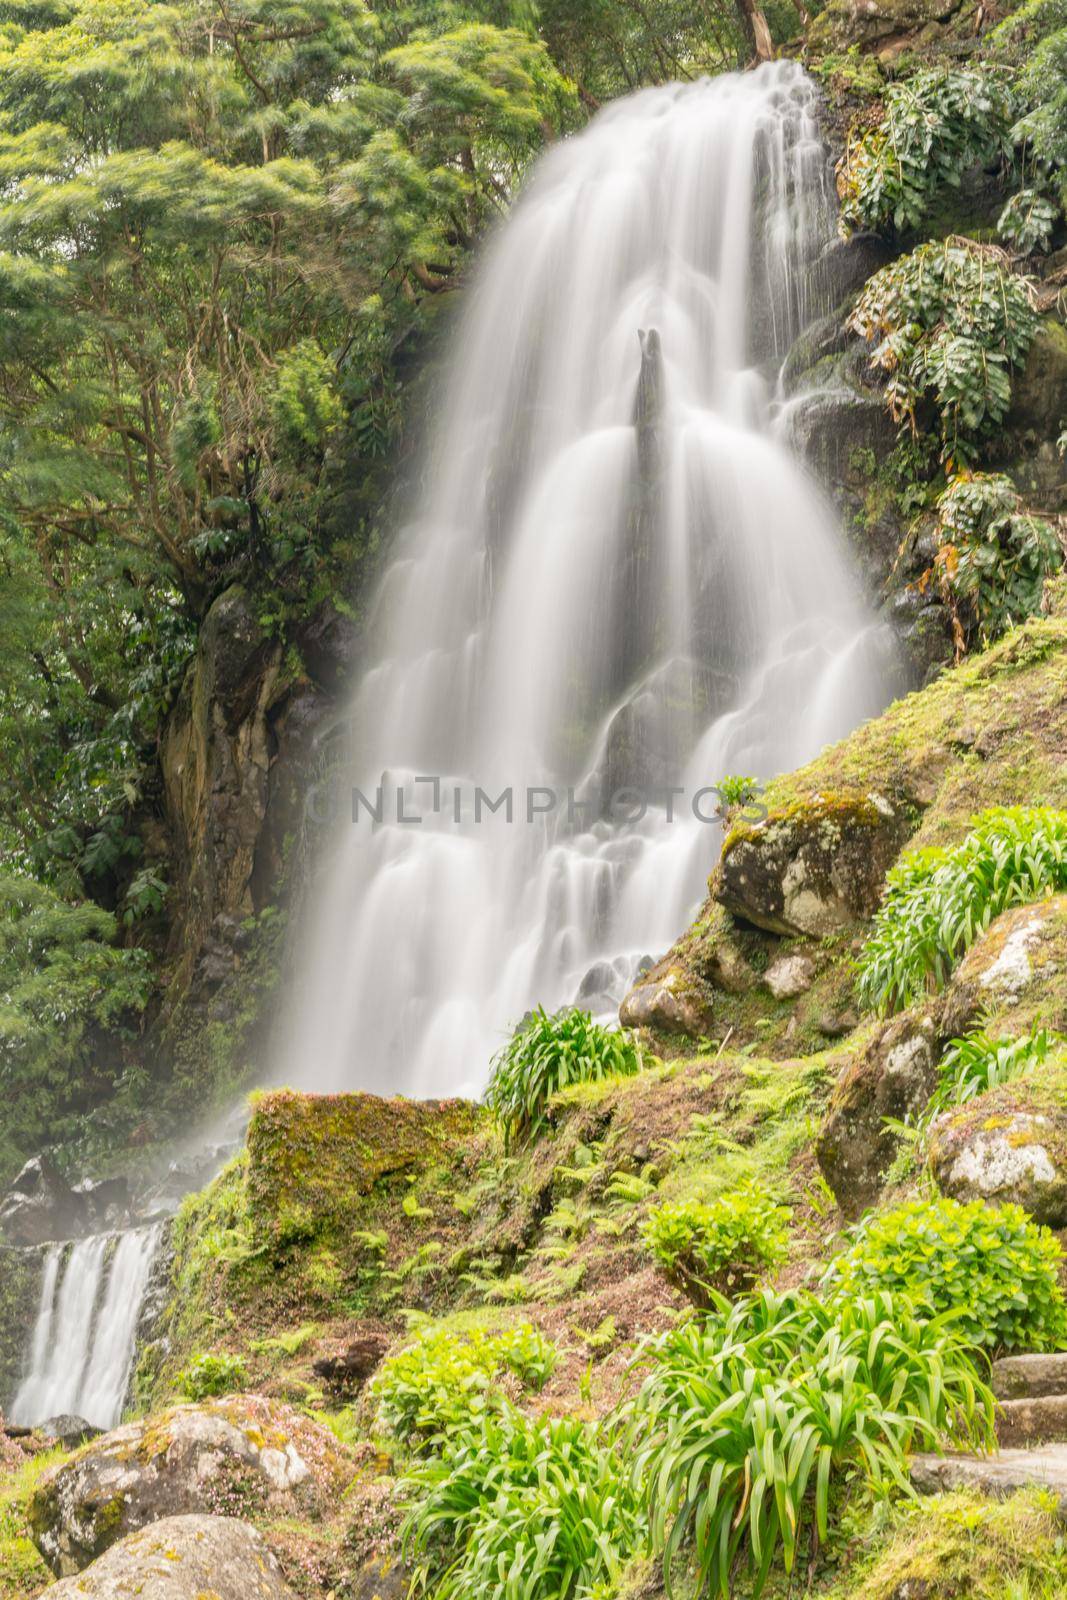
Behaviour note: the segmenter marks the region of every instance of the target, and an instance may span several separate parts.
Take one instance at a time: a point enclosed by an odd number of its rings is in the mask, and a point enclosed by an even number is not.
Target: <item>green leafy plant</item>
[[[1015,69],[1015,97],[1022,114],[1012,131],[1016,140],[1025,143],[1040,173],[1058,190],[1061,202],[1067,197],[1067,0],[1028,0],[1008,15],[993,34],[995,52]]]
[[[512,1372],[524,1389],[540,1390],[554,1369],[558,1357],[554,1347],[528,1323],[493,1333],[478,1330],[459,1336],[449,1327],[429,1325],[421,1330],[415,1340],[384,1362],[369,1387],[377,1403],[379,1425],[406,1443],[416,1443],[420,1449],[434,1448],[457,1431],[470,1428],[479,1415],[503,1403],[495,1382],[503,1372]]]
[[[672,1330],[651,1342],[638,1358],[649,1374],[623,1414],[634,1483],[646,1496],[653,1548],[661,1554],[669,1593],[676,1570],[695,1562],[699,1590],[728,1596],[736,1567],[749,1569],[754,1597],[762,1593],[777,1559],[791,1575],[807,1535],[827,1539],[832,1508],[853,1482],[906,1487],[903,1460],[912,1443],[931,1444],[944,1434],[979,1442],[990,1438],[993,1402],[957,1335],[945,1319],[921,1320],[908,1303],[883,1293],[835,1308],[802,1291],[767,1292]]]
[[[971,1345],[995,1351],[1057,1348],[1067,1340],[1067,1305],[1057,1280],[1063,1251],[1048,1229],[1035,1225],[1018,1205],[990,1207],[979,1201],[966,1204],[943,1198],[936,1201],[916,1201],[867,1218],[854,1229],[849,1249],[830,1267],[825,1280],[828,1291],[845,1299],[885,1291],[906,1297],[932,1315],[952,1313],[960,1337]]]
[[[1040,608],[1044,583],[1063,566],[1063,553],[1055,527],[1051,523],[1025,512],[1012,482],[1005,475],[963,472],[955,476],[937,500],[937,555],[935,564],[942,590],[952,609],[958,644],[976,630],[984,646]]]
[[[667,1202],[653,1208],[642,1231],[644,1242],[667,1275],[700,1303],[706,1303],[713,1293],[738,1293],[750,1289],[761,1274],[781,1263],[787,1253],[790,1210],[752,1188],[739,1188],[707,1204],[696,1202]]]
[[[994,1040],[981,1030],[975,1030],[960,1038],[952,1040],[939,1065],[939,1083],[930,1105],[931,1112],[936,1115],[951,1106],[963,1104],[1041,1066],[1054,1048],[1065,1043],[1059,1036],[1043,1028],[1006,1040]]]
[[[922,70],[887,90],[881,120],[851,141],[838,169],[842,221],[846,227],[918,229],[946,189],[957,189],[967,169],[1011,156],[1012,97],[1002,77],[988,70],[936,69]]]
[[[1002,211],[997,223],[997,231],[1000,238],[1020,254],[1025,255],[1047,250],[1060,215],[1058,205],[1046,195],[1034,189],[1024,189],[1011,196]]]
[[[1038,326],[1027,283],[1009,271],[1005,256],[998,248],[955,237],[923,245],[881,269],[869,280],[847,321],[848,328],[874,344],[870,363],[886,375],[885,400],[896,423],[916,433],[916,411],[922,401],[931,399],[939,412],[943,459],[952,464],[965,460],[1006,415],[1011,402],[1011,371],[1024,361]]]
[[[720,807],[724,813],[738,807],[745,806],[758,797],[761,791],[761,785],[758,779],[750,776],[726,775],[719,779],[715,787],[719,799]]]
[[[547,1125],[546,1112],[550,1097],[565,1086],[636,1073],[643,1064],[642,1052],[630,1034],[602,1027],[588,1012],[570,1008],[550,1015],[541,1006],[516,1030],[511,1040],[494,1059],[485,1101],[503,1124],[506,1142],[535,1139]]]
[[[209,1397],[218,1396],[243,1388],[247,1381],[247,1369],[243,1358],[237,1355],[221,1353],[199,1353],[181,1372],[178,1379],[179,1388],[185,1397],[192,1401],[199,1401]]]
[[[402,1482],[409,1506],[402,1533],[405,1556],[415,1568],[413,1592],[431,1594],[437,1600],[596,1600],[615,1592],[626,1557],[639,1546],[642,1531],[639,1502],[631,1485],[620,1475],[618,1455],[610,1439],[592,1425],[571,1417],[530,1420],[508,1405],[498,1414],[482,1416],[474,1429],[452,1440],[439,1458],[418,1465]]]
[[[995,808],[975,818],[972,832],[954,849],[935,847],[908,852],[887,876],[887,891],[860,959],[859,997],[864,1007],[885,1013],[908,1004],[946,980],[956,963],[995,917],[1013,905],[1030,902],[1067,888],[1067,812],[1044,808]]]

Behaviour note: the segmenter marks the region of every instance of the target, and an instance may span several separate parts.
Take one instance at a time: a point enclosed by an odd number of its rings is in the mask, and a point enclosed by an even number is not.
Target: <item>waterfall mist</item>
[[[419,504],[380,586],[349,718],[338,837],[317,885],[277,1076],[306,1088],[434,1095],[481,1091],[492,1055],[531,1004],[616,1007],[641,957],[663,953],[699,902],[722,835],[694,815],[688,796],[732,772],[766,777],[801,762],[884,706],[892,691],[893,651],[862,600],[830,508],[774,429],[774,378],[790,342],[821,307],[815,261],[834,229],[814,86],[795,63],[771,63],[750,74],[638,92],[545,155],[513,213],[488,246],[457,334]],[[389,785],[382,823],[348,821],[350,781],[371,797],[384,774]],[[526,823],[526,787],[572,788],[582,811],[560,805]],[[626,785],[660,797],[638,820],[619,821],[607,797]],[[494,797],[510,786],[516,812],[472,815],[474,786]],[[397,786],[420,824],[397,823],[391,795]],[[428,812],[426,776],[440,776],[440,810]]]

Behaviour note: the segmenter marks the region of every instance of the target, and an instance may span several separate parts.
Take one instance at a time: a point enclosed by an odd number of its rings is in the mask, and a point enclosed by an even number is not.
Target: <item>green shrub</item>
[[[554,1347],[527,1323],[493,1333],[478,1330],[459,1336],[447,1326],[426,1326],[414,1341],[384,1362],[370,1385],[378,1404],[378,1423],[384,1430],[422,1449],[439,1447],[444,1439],[475,1425],[481,1415],[503,1403],[497,1385],[501,1373],[512,1372],[525,1389],[539,1391],[553,1371],[558,1357]]]
[[[854,1230],[849,1249],[830,1267],[825,1284],[836,1295],[847,1298],[883,1291],[906,1296],[932,1314],[955,1313],[958,1332],[969,1344],[995,1351],[1057,1348],[1067,1337],[1067,1307],[1057,1278],[1063,1252],[1048,1229],[1036,1226],[1019,1206],[989,1207],[979,1201],[966,1204],[943,1198],[934,1202],[916,1201],[866,1219]]]
[[[506,1047],[495,1057],[485,1099],[504,1126],[506,1141],[535,1139],[547,1125],[546,1110],[551,1095],[569,1085],[636,1073],[642,1065],[642,1053],[630,1034],[602,1027],[586,1012],[571,1008],[551,1014],[539,1007],[516,1031]]]
[[[997,222],[997,231],[1000,238],[1021,254],[1026,255],[1047,250],[1059,217],[1058,206],[1045,195],[1034,189],[1024,189],[1012,195],[1004,207]]]
[[[953,610],[958,640],[976,630],[984,646],[1014,625],[1039,611],[1045,582],[1063,566],[1063,554],[1053,525],[1024,511],[1011,479],[999,474],[962,473],[954,477],[937,501],[937,567],[943,591]]]
[[[667,1275],[700,1303],[706,1303],[709,1292],[735,1294],[750,1289],[762,1273],[778,1265],[787,1254],[790,1211],[749,1187],[729,1192],[713,1202],[666,1202],[653,1208],[642,1231],[643,1240]]]
[[[1006,269],[1002,251],[966,239],[954,238],[924,245],[884,267],[869,280],[848,319],[847,328],[874,343],[871,364],[886,374],[885,401],[901,429],[916,430],[916,408],[927,398],[939,409],[942,459],[952,464],[969,459],[983,437],[993,433],[1011,406],[1011,370],[1024,362],[1038,326],[1027,283]]]
[[[1058,190],[1061,202],[1067,197],[1067,0],[1027,0],[1001,23],[993,35],[997,53],[1018,69],[1015,80],[1016,100],[1023,113],[1013,131],[1016,140],[1026,141],[1039,169]]]
[[[180,1374],[178,1380],[180,1390],[188,1400],[197,1401],[242,1389],[247,1381],[247,1369],[244,1361],[239,1355],[202,1353],[193,1358]]]
[[[973,831],[955,848],[935,847],[908,852],[888,874],[886,893],[860,960],[859,998],[864,1007],[884,1013],[907,1005],[946,980],[956,963],[997,915],[1009,908],[1067,889],[1067,812],[1044,808],[991,809],[974,819]]]
[[[881,121],[851,142],[838,170],[843,223],[862,228],[918,229],[946,189],[959,189],[962,175],[971,167],[1011,155],[1012,99],[1002,78],[987,70],[927,69],[888,89]]]
[[[951,1106],[961,1105],[1042,1065],[1052,1049],[1065,1041],[1045,1028],[1005,1040],[993,1040],[982,1030],[975,1030],[963,1037],[952,1040],[939,1065],[939,1084],[929,1108],[935,1115]]]
[[[455,1439],[441,1457],[416,1466],[403,1482],[409,1507],[402,1533],[405,1556],[415,1567],[414,1592],[432,1593],[434,1600],[590,1600],[614,1594],[626,1557],[638,1547],[642,1531],[638,1498],[620,1472],[613,1442],[592,1425],[571,1417],[530,1420],[508,1405],[499,1414],[482,1416],[476,1429]]]
[[[728,1596],[735,1566],[748,1567],[754,1596],[761,1594],[776,1559],[792,1574],[808,1538],[827,1539],[832,1507],[853,1479],[868,1480],[880,1487],[905,1484],[903,1461],[912,1443],[931,1444],[947,1433],[962,1441],[987,1441],[991,1435],[992,1397],[946,1320],[921,1321],[909,1305],[884,1294],[835,1308],[800,1290],[778,1295],[767,1292],[703,1320],[689,1322],[652,1341],[640,1359],[650,1370],[636,1397],[624,1408],[634,1481],[646,1496],[653,1547],[662,1557],[666,1582],[695,1559],[699,1588]]]

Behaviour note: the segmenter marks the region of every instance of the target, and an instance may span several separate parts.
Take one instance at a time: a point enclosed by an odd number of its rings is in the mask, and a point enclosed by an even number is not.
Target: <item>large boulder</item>
[[[898,1150],[898,1137],[886,1124],[886,1118],[901,1121],[923,1110],[936,1086],[939,1051],[938,1027],[933,1016],[927,1013],[907,1013],[879,1027],[860,1056],[847,1057],[831,1096],[828,1113],[815,1143],[818,1163],[844,1215],[853,1220],[877,1200],[884,1185],[885,1175]]]
[[[670,953],[650,968],[628,992],[620,1008],[620,1021],[624,1027],[646,1029],[653,1032],[700,1037],[710,1034],[714,1015],[713,998],[708,985]]]
[[[818,795],[783,811],[773,812],[762,822],[735,827],[725,840],[721,861],[711,883],[712,895],[734,915],[775,934],[828,937],[871,917],[880,902],[886,874],[912,829],[907,813],[878,792],[856,795]]]
[[[148,1600],[295,1600],[295,1593],[283,1579],[279,1565],[260,1534],[247,1523],[231,1517],[188,1515],[163,1518],[148,1528],[128,1534],[79,1575],[68,1577],[46,1591],[53,1600],[129,1600],[136,1595]]]
[[[1019,1204],[1038,1222],[1057,1229],[1067,1227],[1067,1107],[1064,1103],[1062,1072],[1054,1076],[1046,1066],[1038,1077],[1018,1079],[939,1117],[931,1133],[929,1164],[941,1193],[957,1200]]]
[[[0,1201],[0,1231],[13,1246],[24,1247],[81,1236],[87,1231],[89,1208],[85,1197],[75,1194],[49,1157],[41,1155],[27,1162]]]
[[[280,1089],[257,1097],[247,1135],[248,1161],[247,1190],[254,1229],[263,1242],[348,1227],[361,1199],[382,1179],[416,1168],[432,1166],[448,1159],[458,1139],[472,1130],[481,1114],[471,1102],[385,1099],[369,1094],[309,1095]]]
[[[200,1404],[180,1405],[151,1418],[127,1424],[87,1444],[41,1479],[28,1507],[32,1537],[45,1560],[58,1577],[81,1571],[124,1535],[159,1520],[189,1513],[222,1514],[236,1509],[282,1516],[318,1517],[338,1500],[353,1475],[349,1459],[328,1430],[288,1407],[257,1396],[239,1395]]]
[[[944,1031],[950,1036],[961,1034],[982,1017],[985,1028],[999,1037],[1014,1036],[1039,1026],[1059,1032],[1067,1031],[1067,895],[1057,895],[1010,909],[997,917],[977,940],[957,968],[945,992],[942,1009]]]
[[[856,46],[865,52],[892,53],[901,41],[935,38],[940,30],[952,20],[973,14],[976,9],[975,0],[830,0],[812,23],[808,36],[809,46],[819,52]]]

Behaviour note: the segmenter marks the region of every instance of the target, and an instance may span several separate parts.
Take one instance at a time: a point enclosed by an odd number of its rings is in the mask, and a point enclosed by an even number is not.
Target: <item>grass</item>
[[[25,1459],[24,1464],[0,1470],[0,1595],[3,1600],[16,1600],[37,1595],[51,1580],[51,1575],[30,1539],[26,1516],[28,1502],[38,1481],[47,1469],[64,1459],[66,1452],[58,1448]]]

